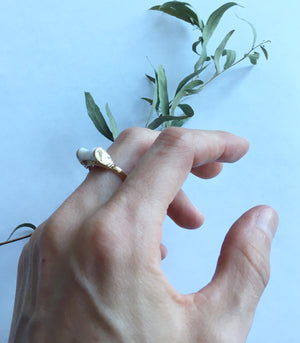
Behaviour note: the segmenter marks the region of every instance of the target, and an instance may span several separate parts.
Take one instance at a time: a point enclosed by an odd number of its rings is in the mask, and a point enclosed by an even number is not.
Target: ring
[[[90,150],[83,148],[78,149],[76,154],[79,161],[82,165],[89,169],[89,168],[97,166],[100,167],[110,170],[116,174],[118,176],[124,181],[125,180],[127,176],[123,170],[114,163],[111,157],[107,152],[107,151],[100,147],[99,147],[92,150]]]

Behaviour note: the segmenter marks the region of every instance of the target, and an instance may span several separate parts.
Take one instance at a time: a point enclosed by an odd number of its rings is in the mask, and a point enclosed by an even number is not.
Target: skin
[[[226,236],[221,251],[215,274],[211,282],[197,293],[184,295],[175,290],[166,278],[161,268],[161,259],[167,255],[167,249],[161,244],[163,220],[168,214],[178,225],[187,228],[198,228],[204,221],[203,215],[188,199],[180,188],[190,172],[202,178],[212,178],[221,171],[223,162],[236,162],[247,152],[249,144],[246,140],[226,132],[169,128],[160,133],[144,129],[133,128],[123,132],[108,150],[114,160],[121,166],[128,176],[124,183],[113,172],[99,168],[92,169],[85,180],[51,217],[41,224],[23,250],[19,263],[15,305],[9,342],[65,342],[183,342],[188,343],[245,342],[251,326],[256,307],[269,279],[269,258],[271,242],[277,228],[278,218],[276,212],[268,206],[259,206],[249,210],[236,221]]]

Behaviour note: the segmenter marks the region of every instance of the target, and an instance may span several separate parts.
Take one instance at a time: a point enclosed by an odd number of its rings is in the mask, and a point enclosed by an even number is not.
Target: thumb
[[[270,273],[270,254],[271,242],[275,234],[278,223],[278,217],[276,212],[271,208],[267,206],[258,206],[245,213],[232,227],[229,231],[224,241],[221,251],[216,271],[212,281],[203,291],[208,297],[216,292],[222,297],[223,309],[225,312],[238,313],[246,318],[253,317],[259,300],[268,282]]]

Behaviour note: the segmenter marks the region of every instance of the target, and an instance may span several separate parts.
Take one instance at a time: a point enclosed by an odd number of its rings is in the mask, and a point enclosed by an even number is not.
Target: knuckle
[[[159,135],[159,139],[161,143],[169,148],[173,148],[186,151],[186,150],[190,150],[189,145],[190,147],[190,134],[188,130],[182,128],[174,127],[170,127],[162,131],[163,132]]]
[[[116,265],[128,260],[129,256],[131,253],[126,240],[122,238],[122,235],[119,229],[120,223],[119,216],[114,217],[111,212],[102,209],[96,215],[86,220],[79,232],[78,240],[80,253],[85,261],[91,261],[107,265]]]
[[[126,129],[120,133],[117,139],[119,143],[125,144],[128,142],[139,140],[147,133],[151,131],[151,130],[143,128],[137,127],[132,127],[127,129]]]
[[[33,245],[37,246],[39,250],[41,255],[56,256],[61,253],[60,245],[61,246],[63,232],[60,221],[55,217],[57,216],[53,215],[39,227],[36,230],[32,238]]]
[[[121,132],[117,139],[117,143],[119,143],[128,147],[132,147],[132,150],[135,151],[135,155],[139,157],[141,157],[149,148],[152,145],[155,138],[157,134],[152,130],[145,128],[136,127],[132,127],[125,130]]]

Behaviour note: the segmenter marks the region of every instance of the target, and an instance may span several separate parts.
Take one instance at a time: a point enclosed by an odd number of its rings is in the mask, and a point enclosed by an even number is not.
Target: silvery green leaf
[[[194,94],[200,92],[201,88],[200,86],[196,91],[195,88],[202,85],[203,83],[203,81],[199,80],[193,80],[182,87],[179,92],[175,95],[174,99],[173,99],[170,111],[170,115],[173,116],[176,108],[180,102],[183,97],[185,96],[193,93]],[[195,90],[195,92],[192,91]]]
[[[182,127],[190,118],[189,116],[188,118],[179,120],[173,120],[170,124],[170,126],[177,127]]]
[[[114,141],[113,135],[106,122],[100,110],[90,93],[86,92],[85,93],[85,97],[86,105],[89,117],[90,117],[98,131],[111,141]]]
[[[196,71],[187,76],[180,82],[178,86],[175,94],[177,94],[182,88],[183,86],[184,88],[185,84],[195,77],[197,77],[200,73],[206,69],[208,65],[206,65],[206,66],[200,69],[199,69]],[[203,81],[199,80],[200,81],[203,83]]]
[[[264,46],[260,46],[260,47],[262,50],[266,59],[267,61],[268,59],[268,52]]]
[[[223,51],[223,56],[226,55],[226,61],[223,68],[225,69],[223,70],[225,70],[231,67],[235,61],[236,59],[236,51],[232,50],[229,50],[227,49]]]
[[[236,30],[233,30],[229,32],[225,37],[217,48],[215,52],[214,58],[214,62],[216,70],[216,74],[219,74],[220,72],[220,59],[222,55],[226,45],[228,41],[232,35],[235,31]]]
[[[159,107],[159,99],[158,88],[159,90],[158,81],[158,76],[157,72],[154,67],[155,76],[155,80],[154,91],[152,104],[149,116],[147,120],[146,127],[147,127],[150,120],[151,120],[152,116],[155,111],[158,111]]]
[[[247,20],[238,16],[237,16],[239,19],[245,22],[251,27],[253,34],[253,40],[252,47],[253,49],[256,43],[257,37],[257,33],[255,28],[253,24]]]
[[[234,2],[230,2],[223,5],[213,12],[209,17],[206,24],[203,29],[203,36],[202,34],[203,39],[201,56],[200,57],[194,66],[195,71],[202,67],[207,58],[207,49],[206,47],[209,40],[213,34],[219,23],[222,17],[227,10],[234,6],[240,6],[236,3]]]
[[[37,227],[33,224],[29,223],[24,223],[19,225],[11,232],[11,233],[7,239],[7,241],[9,241],[11,237],[12,237],[15,232],[21,228],[27,227],[33,230],[37,229],[35,228]]]
[[[187,3],[178,1],[171,1],[165,3],[161,5],[154,6],[149,10],[155,10],[160,11],[185,21],[200,28],[201,29],[202,24],[201,19],[199,22],[199,19],[196,13],[191,9],[191,5]]]
[[[202,88],[204,87],[197,87],[199,88],[195,88],[187,90],[186,91],[185,96],[187,96],[197,94],[204,89]]]
[[[190,105],[186,104],[178,104],[178,107],[183,111],[186,116],[191,117],[194,115],[194,111]]]
[[[250,60],[250,62],[254,65],[256,65],[258,60],[260,56],[261,55],[257,52],[255,52],[253,53],[248,56]]]
[[[154,78],[149,75],[145,74],[145,75],[148,79],[150,81],[155,84],[155,78]]]
[[[206,61],[208,56],[207,55],[206,42],[204,45],[204,42],[202,46],[202,50],[200,56],[200,57],[194,66],[195,73],[197,70],[201,70],[203,67],[204,62]]]
[[[204,26],[205,26],[203,20],[200,19],[199,22],[199,27],[201,31],[202,32],[203,32]]]
[[[117,125],[115,120],[113,116],[109,107],[108,103],[106,103],[106,107],[105,107],[108,118],[109,118],[110,126],[114,140],[118,137],[119,133]]]
[[[147,102],[151,105],[153,104],[153,100],[149,98],[143,97],[141,99]]]
[[[230,2],[223,5],[213,12],[208,19],[208,20],[203,30],[203,38],[206,45],[207,43],[213,34],[221,19],[225,12],[230,8],[234,6],[240,6],[236,3],[234,2]]]
[[[175,120],[180,120],[187,119],[190,117],[184,116],[160,116],[151,122],[148,126],[148,128],[154,130],[160,126],[165,123],[171,122]]]
[[[195,42],[193,43],[192,47],[193,53],[194,51],[197,55],[201,56],[200,55],[197,50],[198,45],[203,42],[203,41],[202,37],[198,37],[200,38]]]
[[[157,76],[158,74],[158,90],[160,105],[161,111],[164,116],[170,115],[169,114],[169,102],[167,86],[167,81],[164,69],[163,68],[160,64],[158,67]]]

